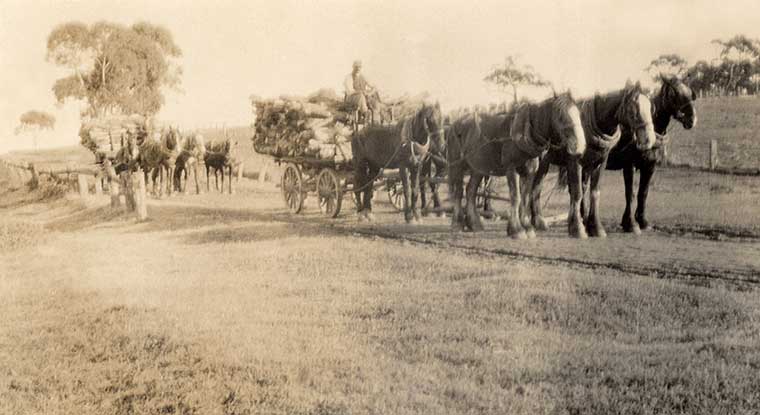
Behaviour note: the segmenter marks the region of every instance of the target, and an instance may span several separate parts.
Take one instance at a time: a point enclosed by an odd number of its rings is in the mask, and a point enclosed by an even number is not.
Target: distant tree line
[[[710,96],[724,96],[755,95],[760,93],[760,40],[748,38],[744,35],[737,35],[726,40],[716,39],[711,42],[720,48],[719,56],[711,60],[701,60],[690,66],[684,58],[677,54],[664,54],[651,61],[645,69],[655,80],[661,73],[675,75],[685,78],[692,89],[701,97]]]

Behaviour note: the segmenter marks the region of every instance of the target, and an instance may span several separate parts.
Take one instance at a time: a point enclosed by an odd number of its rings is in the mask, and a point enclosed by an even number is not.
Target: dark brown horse
[[[168,130],[163,131],[159,140],[152,139],[148,136],[142,139],[142,143],[138,141],[140,153],[138,159],[140,166],[144,170],[146,185],[147,185],[149,177],[153,179],[153,193],[160,197],[163,195],[164,186],[166,187],[167,194],[172,195],[172,179],[175,167],[176,159],[179,153],[180,138],[180,134],[178,130],[170,127]],[[166,175],[166,184],[164,185],[164,175]]]
[[[419,174],[421,165],[430,151],[441,152],[445,150],[445,136],[443,129],[441,110],[439,104],[431,105],[425,104],[412,116],[390,126],[371,125],[354,134],[352,141],[352,149],[354,169],[354,186],[360,220],[373,220],[371,199],[373,192],[373,183],[382,169],[399,169],[404,192],[404,216],[407,223],[417,223],[421,220],[416,204],[419,191]]]
[[[195,183],[196,191],[197,195],[201,193],[198,177],[198,163],[203,160],[206,152],[206,149],[203,137],[199,134],[194,134],[183,139],[180,148],[180,152],[177,157],[174,175],[174,184],[175,190],[188,193],[188,189],[187,184],[188,176],[191,172]],[[181,181],[184,177],[185,182]]]
[[[570,94],[565,93],[536,104],[525,104],[505,114],[468,115],[453,122],[451,135],[448,141],[449,177],[449,190],[454,210],[452,217],[452,230],[461,230],[464,225],[475,232],[483,229],[475,204],[477,189],[485,176],[506,176],[509,186],[511,205],[508,234],[517,240],[535,236],[527,209],[534,176],[538,163],[537,157],[550,148],[577,158],[585,149],[586,141],[580,118],[579,110]],[[470,176],[466,192],[467,202],[464,216],[461,211],[464,175],[469,172]]]
[[[242,168],[237,153],[238,140],[233,137],[228,137],[223,140],[210,143],[204,156],[204,163],[206,167],[206,171],[207,191],[210,191],[210,173],[213,171],[215,179],[215,187],[223,193],[224,191],[224,184],[225,172],[228,176],[229,195],[234,193],[232,185],[233,172],[236,167]],[[218,176],[221,172],[221,189],[219,186],[219,181]]]
[[[658,151],[667,139],[667,129],[671,120],[674,119],[681,123],[686,130],[691,129],[696,125],[697,119],[695,106],[696,94],[685,84],[675,77],[660,76],[662,84],[659,92],[652,98],[654,131],[657,135],[657,141],[652,149],[643,151],[633,145],[633,135],[630,129],[623,129],[620,141],[611,149],[606,166],[606,170],[623,170],[625,187],[626,207],[622,218],[621,225],[624,231],[639,234],[650,226],[646,216],[646,204],[650,183],[655,171]],[[640,173],[635,217],[632,212],[633,194],[633,183],[634,169],[638,169]]]
[[[541,184],[551,164],[560,166],[562,177],[565,173],[568,181],[572,207],[568,219],[569,234],[582,239],[588,236],[605,237],[606,233],[598,215],[600,191],[599,186],[601,177],[610,149],[620,140],[621,128],[626,128],[632,131],[636,147],[642,150],[649,150],[654,144],[656,139],[653,126],[650,100],[641,92],[641,87],[638,83],[634,85],[627,84],[624,89],[580,101],[581,116],[587,141],[586,151],[580,156],[570,156],[565,152],[552,149],[542,156],[536,173],[531,201],[532,224],[539,230],[545,230],[547,226],[542,216],[540,200]],[[590,186],[590,209],[587,217],[584,213],[583,196]],[[585,224],[580,220],[585,217]]]

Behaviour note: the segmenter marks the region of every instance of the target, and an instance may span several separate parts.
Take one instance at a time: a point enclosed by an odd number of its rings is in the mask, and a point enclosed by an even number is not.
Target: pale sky
[[[51,88],[56,79],[67,74],[44,60],[47,36],[56,25],[75,20],[90,24],[101,19],[128,24],[143,20],[169,28],[183,52],[183,94],[170,93],[158,118],[188,129],[216,124],[241,125],[251,123],[249,96],[304,95],[324,87],[342,91],[342,81],[355,59],[363,60],[365,76],[390,97],[427,91],[447,109],[505,100],[505,95],[483,81],[484,75],[508,55],[518,55],[521,62],[528,63],[560,89],[570,88],[578,97],[622,87],[627,79],[647,81],[643,68],[660,53],[679,53],[690,62],[717,57],[717,50],[709,41],[741,33],[760,39],[760,0],[516,1],[268,1],[206,0],[188,1],[0,0],[0,152],[32,146],[30,138],[13,136],[20,114],[30,109],[49,111],[58,118],[56,131],[40,139],[41,146],[57,146],[78,143],[78,107],[74,104],[56,107]],[[541,90],[536,99],[549,92]]]

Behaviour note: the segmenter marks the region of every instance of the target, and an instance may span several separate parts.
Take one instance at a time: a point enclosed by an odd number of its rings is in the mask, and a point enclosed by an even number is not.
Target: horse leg
[[[482,182],[484,176],[475,172],[471,172],[470,178],[467,185],[466,192],[465,224],[471,231],[476,232],[482,231],[484,228],[479,213],[477,212],[476,203],[477,191],[481,182]]]
[[[534,181],[534,177],[538,166],[538,159],[530,159],[521,167],[520,176],[521,196],[520,215],[521,225],[525,230],[528,238],[536,238],[535,230],[532,224],[530,207],[531,203],[532,185]]]
[[[444,217],[445,213],[441,210],[442,204],[441,206],[440,198],[438,192],[438,186],[439,180],[443,179],[445,174],[445,167],[436,164],[436,169],[435,180],[430,179],[429,185],[432,195],[433,202],[433,206],[436,211],[436,216],[440,217]]]
[[[451,231],[462,231],[464,225],[462,215],[461,203],[463,195],[463,183],[464,169],[457,167],[450,169],[448,177],[449,198],[453,206],[453,210],[451,220]]]
[[[605,238],[607,235],[599,216],[600,191],[599,186],[604,167],[606,164],[606,156],[605,160],[590,173],[590,206],[589,215],[587,219],[587,229],[590,236],[594,237]]]
[[[413,219],[410,200],[411,200],[411,194],[410,184],[409,169],[402,166],[399,170],[403,190],[404,200],[404,205],[403,209],[404,213],[404,218],[407,223],[411,223]]]
[[[650,183],[655,172],[656,164],[654,163],[650,163],[640,168],[639,186],[637,198],[637,206],[635,216],[635,218],[641,230],[646,230],[649,228],[649,224],[646,218],[646,205]]]
[[[531,221],[534,228],[539,231],[544,231],[548,230],[547,224],[542,214],[541,195],[543,181],[549,169],[551,164],[548,158],[545,156],[539,159],[538,167],[532,180],[529,205],[530,205]]]
[[[506,174],[510,195],[510,202],[511,206],[510,211],[510,215],[508,221],[507,233],[514,239],[527,239],[527,234],[522,225],[520,206],[522,204],[520,188],[520,178],[515,168],[513,167],[509,167]]]
[[[582,196],[582,185],[581,181],[582,169],[579,163],[579,157],[570,157],[567,164],[568,185],[571,202],[568,217],[568,231],[570,236],[585,240],[588,236],[584,225],[582,221],[580,207]]]
[[[623,176],[624,180],[626,204],[624,213],[622,218],[621,225],[624,232],[633,233],[637,235],[641,233],[639,226],[634,220],[632,211],[633,195],[633,187],[634,165],[628,165],[623,168]]]
[[[207,187],[207,192],[210,192],[210,174],[211,166],[207,164],[205,166],[206,171]]]
[[[364,207],[362,196],[363,192],[363,188],[365,185],[365,167],[363,163],[359,160],[355,160],[354,169],[354,193],[355,201],[357,208],[357,217],[360,222],[365,219],[363,211]]]
[[[379,172],[379,168],[374,168],[368,162],[367,171],[367,175],[365,178],[366,187],[364,190],[364,204],[365,202],[364,215],[368,222],[375,222],[375,217],[372,211],[372,200],[374,197],[374,179],[378,176]]]
[[[198,160],[194,161],[192,165],[193,169],[193,176],[196,188],[196,194],[201,194],[201,191],[198,179]],[[186,183],[188,179],[186,177]]]
[[[422,224],[422,219],[420,213],[417,207],[418,193],[420,193],[421,188],[420,183],[420,171],[419,166],[410,167],[410,174],[411,184],[410,188],[411,192],[411,207],[413,218],[413,224]],[[420,205],[420,209],[423,207]]]
[[[418,168],[420,177],[423,182],[419,188],[420,202],[420,207],[423,216],[429,216],[427,194],[425,187],[425,182],[429,183],[432,162],[431,159],[428,159]]]
[[[234,194],[233,185],[232,180],[233,182],[233,167],[231,163],[230,166],[228,168],[228,174],[229,172],[228,181],[228,187],[229,193],[230,195]]]

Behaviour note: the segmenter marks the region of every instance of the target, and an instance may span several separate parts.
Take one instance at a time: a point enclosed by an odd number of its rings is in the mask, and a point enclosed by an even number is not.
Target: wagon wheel
[[[320,211],[327,216],[333,218],[337,217],[340,212],[343,196],[343,190],[339,179],[335,171],[329,168],[325,168],[319,173],[316,186],[318,203]]]
[[[302,210],[304,201],[303,182],[302,174],[297,166],[291,163],[288,163],[282,176],[281,183],[281,191],[286,205],[292,213],[298,213]]]
[[[404,208],[404,199],[403,186],[400,180],[391,179],[386,181],[386,186],[388,198],[389,202],[394,206],[397,211],[401,212]]]
[[[492,191],[490,187],[490,183],[494,179],[487,175],[479,185],[476,192],[476,196],[475,201],[477,209],[485,209],[485,203],[488,195],[492,195]]]

